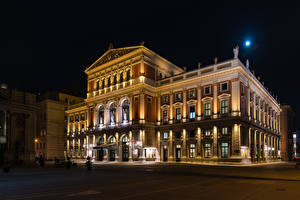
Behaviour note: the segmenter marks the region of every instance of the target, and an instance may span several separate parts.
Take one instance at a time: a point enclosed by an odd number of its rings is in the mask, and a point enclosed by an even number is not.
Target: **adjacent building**
[[[282,160],[289,161],[293,160],[294,158],[294,149],[293,134],[295,133],[294,120],[294,112],[291,106],[289,105],[282,105],[281,108],[282,110],[280,116],[280,123],[281,143],[281,154]]]
[[[136,161],[140,160],[159,161],[263,161],[277,159],[280,152],[280,105],[249,69],[249,64],[244,65],[238,58],[238,48],[234,48],[234,58],[229,60],[204,67],[198,66],[198,68],[188,72],[143,46],[133,46],[124,48],[110,49],[89,67],[85,71],[87,78],[87,97],[84,102],[76,105],[70,106],[66,112],[68,117],[67,138],[67,155],[76,158],[83,158],[91,155],[95,160],[106,161]]]
[[[40,94],[38,100],[39,112],[39,119],[37,136],[35,138],[35,155],[38,156],[43,155],[44,158],[48,160],[60,159],[65,158],[65,143],[67,122],[66,118],[65,111],[69,105],[76,104],[83,101],[83,98],[56,91],[50,91]]]
[[[0,165],[5,161],[18,163],[29,162],[34,159],[34,137],[36,136],[38,112],[39,108],[36,101],[36,95],[29,93],[8,88],[6,84],[1,84],[0,93]]]

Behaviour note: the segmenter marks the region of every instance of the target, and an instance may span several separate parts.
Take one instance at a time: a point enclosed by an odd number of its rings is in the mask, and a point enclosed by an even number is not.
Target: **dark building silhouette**
[[[281,108],[282,110],[280,116],[280,138],[281,136],[280,144],[281,148],[280,148],[282,160],[292,160],[294,156],[293,139],[293,133],[295,132],[294,125],[294,112],[291,106],[289,105],[282,105]]]

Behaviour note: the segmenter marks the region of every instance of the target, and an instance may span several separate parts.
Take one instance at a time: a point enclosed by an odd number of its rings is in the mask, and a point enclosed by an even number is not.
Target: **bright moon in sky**
[[[246,47],[249,47],[251,43],[251,42],[247,40],[245,43]]]

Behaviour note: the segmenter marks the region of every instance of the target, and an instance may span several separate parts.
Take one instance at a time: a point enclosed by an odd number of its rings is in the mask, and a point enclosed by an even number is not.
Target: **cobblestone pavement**
[[[294,163],[282,163],[236,167],[238,166],[208,165],[200,165],[181,163],[144,163],[116,163],[94,164],[92,171],[88,171],[82,163],[68,170],[64,167],[58,167],[48,164],[45,168],[35,167],[14,167],[10,173],[0,172],[0,200],[13,199],[104,199],[220,199],[278,199],[291,198],[298,199],[300,192],[300,169],[296,169]]]

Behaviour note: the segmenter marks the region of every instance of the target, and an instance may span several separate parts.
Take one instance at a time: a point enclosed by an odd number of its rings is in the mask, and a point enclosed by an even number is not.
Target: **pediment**
[[[89,67],[86,70],[86,72],[91,70],[95,68],[111,61],[117,59],[138,49],[142,47],[137,46],[135,47],[128,47],[124,48],[112,49],[109,50],[104,54],[95,62]]]

